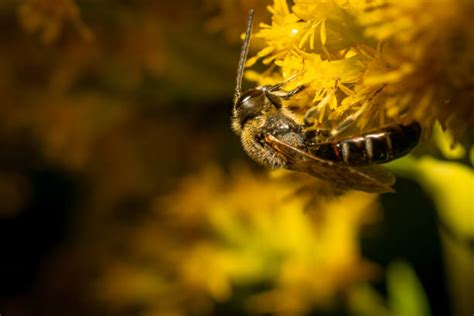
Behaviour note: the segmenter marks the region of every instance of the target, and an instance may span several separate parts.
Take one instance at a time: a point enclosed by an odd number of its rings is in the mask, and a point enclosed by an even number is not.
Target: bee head
[[[243,93],[236,101],[234,105],[234,117],[239,123],[242,126],[249,120],[257,116],[261,115],[264,109],[265,101],[266,97],[264,91],[256,89],[252,89]]]
[[[248,90],[240,95],[239,95],[234,104],[233,117],[234,125],[236,124],[238,128],[233,127],[237,131],[241,129],[248,121],[261,116],[267,113],[281,108],[281,104],[277,98],[276,98],[264,88],[257,88]]]

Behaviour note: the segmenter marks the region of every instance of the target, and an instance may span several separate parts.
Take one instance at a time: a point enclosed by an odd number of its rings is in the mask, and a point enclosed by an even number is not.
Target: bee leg
[[[290,99],[291,97],[304,90],[305,88],[306,90],[306,86],[302,85],[301,85],[287,92],[286,95],[283,95],[282,98],[286,100]]]
[[[287,100],[292,96],[305,89],[305,86],[299,86],[292,90],[288,91],[280,90],[288,81],[293,79],[296,75],[291,77],[285,81],[274,85],[273,86],[269,85],[262,86],[257,89],[264,91],[269,100],[273,103],[277,109],[280,109],[282,106],[281,98]]]
[[[337,133],[339,133],[346,129],[349,126],[355,121],[359,118],[358,117],[363,113],[364,107],[360,107],[359,110],[349,116],[341,122],[337,128],[340,132]],[[384,89],[386,85],[381,85],[378,89],[374,91],[370,97],[368,98],[367,103],[369,103]]]
[[[326,106],[334,95],[335,95],[336,91],[337,83],[336,85],[332,90],[328,92],[324,98],[316,105],[310,108],[306,113],[304,117],[304,123],[306,127],[314,127],[315,122],[317,117],[322,117],[326,108]]]
[[[365,109],[365,107],[360,107],[356,112],[352,114],[347,117],[340,123],[339,123],[337,127],[331,131],[331,136],[332,138],[336,138],[349,127],[358,119]],[[367,102],[370,102],[384,89],[385,85],[383,85],[380,87],[369,97]]]
[[[314,126],[315,119],[318,115],[319,114],[319,110],[318,106],[312,106],[305,114],[303,120],[305,127],[310,127]]]
[[[272,86],[269,91],[274,95],[284,99],[287,100],[291,98],[291,97],[304,90],[307,87],[305,85],[301,85],[289,91],[280,90],[281,87],[280,87],[273,89],[276,86]]]
[[[360,108],[358,111],[350,115],[340,122],[335,128],[331,130],[331,138],[336,138],[356,121],[362,113],[364,108]]]
[[[270,92],[275,94],[276,91],[282,90],[283,86],[295,79],[301,72],[302,71],[298,71],[298,72],[281,82],[274,85],[270,85],[262,86],[260,88],[261,90]],[[298,86],[298,87],[288,92],[282,92],[281,95],[277,95],[277,96],[282,97],[284,97],[291,93],[288,97],[290,97],[295,94],[301,91],[306,87],[302,86]]]
[[[314,129],[304,130],[303,133],[305,140],[310,144],[314,144],[316,145],[320,143],[329,142],[331,139],[331,130],[327,129],[323,129],[317,128],[318,129]]]
[[[287,83],[287,81],[283,81],[285,82],[278,83],[274,85],[271,85],[263,86],[263,90],[266,91],[273,93],[276,91],[281,90],[283,86]]]
[[[325,107],[325,106],[328,102],[327,101],[327,97],[324,98],[324,99],[320,101],[317,105],[313,106],[307,110],[304,116],[303,121],[306,128],[316,127],[315,126],[315,124],[322,115],[324,115]]]
[[[352,115],[342,121],[338,126],[331,130],[331,134],[330,132],[332,138],[336,138],[338,136],[343,132],[350,126],[355,122],[356,118],[353,118]]]
[[[280,93],[275,93],[283,88],[283,86],[293,79],[294,79],[295,75],[294,75],[282,82],[272,85],[265,85],[257,87],[257,89],[264,91],[269,92],[278,96],[280,96],[279,94],[283,93],[286,94],[284,91]]]
[[[273,92],[283,89],[282,88],[283,86],[294,79],[299,75],[299,71],[298,73],[296,73],[285,80],[284,81],[271,86],[268,86],[268,90],[266,91]]]
[[[307,138],[313,139],[316,143],[325,142],[329,141],[331,137],[331,129],[321,128],[320,124],[316,124],[317,118],[320,114],[319,110],[321,109],[317,106],[312,106],[306,113],[303,119],[304,132]]]

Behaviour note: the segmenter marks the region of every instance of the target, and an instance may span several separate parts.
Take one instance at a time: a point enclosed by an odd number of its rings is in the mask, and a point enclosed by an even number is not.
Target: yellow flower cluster
[[[404,0],[395,1],[387,0],[372,1],[364,0],[295,0],[290,9],[286,0],[274,0],[274,4],[268,7],[273,16],[271,25],[261,24],[255,37],[265,40],[266,46],[247,62],[247,66],[251,66],[259,59],[270,68],[263,73],[248,70],[247,78],[262,84],[277,83],[293,77],[287,84],[287,89],[306,84],[306,89],[292,100],[291,106],[297,106],[303,115],[311,108],[315,112],[314,123],[334,126],[349,115],[353,114],[360,129],[379,126],[389,123],[417,120],[429,131],[434,121],[439,120],[443,127],[451,127],[458,138],[468,126],[474,126],[474,113],[472,106],[474,99],[474,22],[468,13],[474,11],[474,2],[467,0],[444,1]]]
[[[309,201],[307,195],[295,193],[305,181],[279,176],[270,178],[257,175],[244,168],[235,168],[230,176],[215,168],[209,168],[200,174],[187,178],[173,194],[157,200],[156,205],[158,220],[149,222],[148,227],[140,230],[133,244],[136,257],[147,263],[146,267],[164,267],[165,276],[144,267],[139,274],[135,265],[119,264],[117,268],[111,268],[101,281],[98,290],[103,299],[120,304],[139,298],[157,312],[162,308],[163,301],[176,302],[175,310],[197,307],[208,308],[213,302],[224,303],[232,300],[235,287],[250,289],[250,294],[245,295],[244,304],[249,311],[277,315],[304,315],[316,306],[327,306],[338,291],[367,278],[374,272],[372,265],[362,259],[359,252],[357,235],[361,225],[374,220],[377,195],[353,191],[328,201],[307,208],[308,212],[303,212]],[[176,299],[176,289],[181,289],[180,299]],[[262,285],[267,285],[265,290],[254,290]],[[209,301],[203,304],[204,297]]]
[[[20,22],[23,28],[31,33],[36,32],[40,33],[42,41],[46,43],[49,43],[57,39],[61,33],[62,28],[64,23],[67,22],[71,23],[84,39],[92,39],[92,33],[84,23],[81,18],[79,8],[73,0],[25,0],[21,5],[18,13]]]

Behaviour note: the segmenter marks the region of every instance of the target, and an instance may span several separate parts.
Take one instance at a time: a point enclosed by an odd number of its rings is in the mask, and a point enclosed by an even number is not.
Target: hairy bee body
[[[416,122],[406,125],[392,125],[357,135],[338,140],[321,140],[319,135],[324,134],[321,130],[307,131],[304,124],[298,123],[291,113],[279,104],[275,95],[269,98],[270,92],[265,88],[256,88],[247,91],[235,100],[231,126],[240,137],[244,149],[251,158],[262,165],[269,168],[283,168],[307,173],[323,180],[331,182],[340,188],[351,189],[380,193],[394,191],[391,187],[395,181],[395,177],[386,169],[375,165],[385,163],[405,155],[411,151],[417,144],[421,134],[421,126]]]
[[[265,135],[272,135],[284,142],[296,147],[301,147],[304,143],[304,138],[300,131],[300,126],[295,124],[293,120],[281,114],[277,114],[266,118],[258,117],[253,121],[249,122],[243,129],[243,132],[241,136],[241,141],[244,149],[252,159],[269,168],[287,168],[287,160],[280,154],[271,148],[265,141]]]
[[[291,146],[309,153],[319,158],[339,164],[345,164],[351,166],[366,166],[385,163],[403,156],[410,152],[417,144],[421,134],[421,126],[416,122],[406,125],[391,125],[340,140],[321,142],[318,138],[318,130],[306,132],[303,125],[296,123],[295,119],[287,113],[282,113],[283,109],[270,108],[242,121],[239,111],[234,112],[233,123],[234,129],[239,131],[243,148],[252,159],[269,168],[287,168],[288,166],[286,158],[265,142],[265,135],[271,135]],[[266,106],[271,107],[271,103]]]
[[[294,95],[304,90],[304,85],[287,92],[282,90],[283,83],[270,86],[263,86],[248,90],[242,93],[241,86],[246,57],[247,57],[254,10],[250,10],[245,39],[241,52],[237,74],[232,117],[232,128],[240,137],[244,150],[255,161],[269,168],[284,168],[295,171],[303,172],[332,183],[339,188],[381,193],[394,191],[391,186],[396,182],[394,176],[386,169],[376,165],[387,162],[405,155],[415,147],[421,135],[421,126],[416,122],[406,125],[392,125],[342,139],[327,138],[327,131],[319,130],[308,130],[305,125],[298,122],[291,112],[282,106],[282,99],[288,100]]]

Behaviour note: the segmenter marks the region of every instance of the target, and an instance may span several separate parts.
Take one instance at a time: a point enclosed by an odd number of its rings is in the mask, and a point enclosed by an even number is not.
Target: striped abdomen
[[[378,163],[385,163],[408,154],[418,143],[421,133],[421,127],[419,123],[415,122],[408,125],[396,125],[388,126],[384,128],[365,133],[359,136],[346,139],[340,141],[323,143],[313,145],[310,152],[317,157],[336,162],[346,163],[353,166],[360,166]]]

